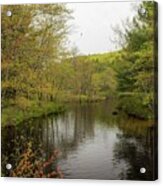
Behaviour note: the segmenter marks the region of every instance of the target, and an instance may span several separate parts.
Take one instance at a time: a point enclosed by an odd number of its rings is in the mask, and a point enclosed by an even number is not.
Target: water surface
[[[45,159],[47,159],[54,150],[58,148],[61,153],[55,164],[59,165],[64,175],[64,178],[76,178],[99,179],[118,179],[151,180],[153,179],[153,169],[154,171],[153,158],[154,153],[153,144],[154,138],[153,133],[154,129],[152,121],[146,121],[130,118],[120,113],[114,115],[113,112],[115,109],[113,103],[108,101],[106,102],[81,105],[79,104],[73,105],[64,113],[58,116],[52,115],[29,121],[16,127],[8,127],[2,129],[2,168],[4,175],[8,175],[4,167],[6,161],[11,162],[14,168],[17,164],[19,153],[16,151],[23,152],[23,144],[28,141],[31,141],[36,150],[41,147]],[[144,175],[140,173],[140,167],[145,167],[147,171]]]

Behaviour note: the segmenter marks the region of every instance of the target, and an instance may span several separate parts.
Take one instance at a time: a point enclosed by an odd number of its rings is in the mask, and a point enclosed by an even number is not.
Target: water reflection
[[[25,147],[25,143],[31,141],[35,150],[40,148],[43,152],[42,156],[46,161],[50,156],[54,149],[59,149],[62,154],[55,163],[60,166],[65,178],[79,178],[102,179],[117,179],[152,180],[154,167],[153,163],[154,149],[153,150],[154,132],[153,121],[144,121],[128,118],[126,116],[119,114],[115,116],[112,114],[114,110],[114,103],[110,102],[106,102],[102,103],[81,105],[74,105],[65,113],[57,117],[52,115],[45,118],[39,118],[24,124],[17,127],[2,128],[2,169],[3,175],[7,176],[10,174],[5,169],[6,162],[12,163],[13,167],[16,167],[20,157],[19,157]],[[141,167],[145,167],[147,171],[144,175],[139,172]],[[51,165],[51,169],[54,169],[54,165]],[[38,159],[37,155],[34,159]]]

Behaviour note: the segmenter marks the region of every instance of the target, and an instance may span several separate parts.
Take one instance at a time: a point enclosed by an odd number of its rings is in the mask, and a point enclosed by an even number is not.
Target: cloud
[[[74,18],[70,23],[72,25],[72,29],[71,33],[69,37],[70,43],[71,46],[75,46],[79,49],[80,53],[84,54],[101,53],[116,50],[116,47],[114,43],[110,41],[110,38],[114,37],[114,32],[112,28],[112,26],[118,25],[128,18],[132,18],[135,14],[135,10],[132,8],[134,3],[135,2],[102,2],[100,3],[69,3],[68,2],[67,7],[73,10],[73,14],[72,14]]]

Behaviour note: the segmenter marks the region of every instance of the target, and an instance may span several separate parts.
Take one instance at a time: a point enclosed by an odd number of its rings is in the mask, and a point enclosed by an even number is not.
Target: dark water
[[[81,105],[74,105],[66,112],[58,116],[53,115],[27,122],[17,127],[8,127],[2,129],[2,169],[4,177],[9,175],[5,167],[6,162],[10,162],[14,168],[16,167],[25,143],[31,141],[36,151],[40,147],[46,160],[55,149],[60,149],[61,154],[55,163],[60,166],[65,178],[76,178],[99,179],[122,179],[145,180],[152,180],[154,176],[154,168],[153,161],[154,151],[153,147],[154,135],[154,127],[152,121],[143,121],[127,117],[119,113],[117,115],[113,115],[114,105],[108,102],[91,104]],[[146,167],[146,173],[142,174],[140,172],[141,167]]]

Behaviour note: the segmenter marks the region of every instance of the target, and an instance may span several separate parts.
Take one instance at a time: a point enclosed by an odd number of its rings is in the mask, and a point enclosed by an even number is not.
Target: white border
[[[67,186],[74,186],[78,185],[79,186],[83,185],[96,186],[105,186],[111,184],[111,185],[120,186],[127,186],[131,184],[136,185],[143,186],[158,185],[163,185],[163,147],[162,149],[163,141],[163,133],[162,135],[163,127],[163,76],[163,51],[162,53],[163,47],[162,48],[163,38],[161,34],[162,32],[163,34],[163,0],[157,0],[157,1],[159,5],[159,69],[159,120],[159,180],[155,181],[156,182],[136,181],[119,181],[91,180],[74,180],[44,179],[38,179],[32,178],[34,179],[14,178],[0,178],[0,185],[5,186],[10,186],[8,185],[15,186],[44,186],[42,185],[56,186],[60,185]],[[0,4],[24,4],[28,3],[37,4],[35,3],[43,4],[61,2],[95,2],[98,0],[69,0],[71,1],[65,0],[14,0],[4,0],[4,2],[0,2]],[[100,2],[104,2],[105,1],[99,0]],[[141,0],[136,0],[137,2]],[[122,0],[117,0],[120,1]]]

